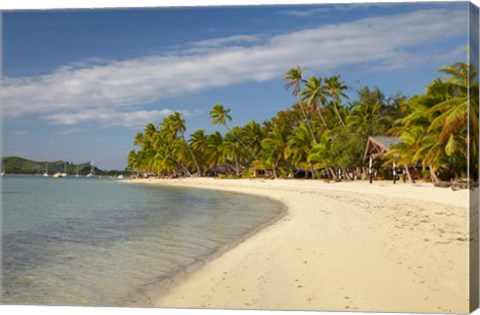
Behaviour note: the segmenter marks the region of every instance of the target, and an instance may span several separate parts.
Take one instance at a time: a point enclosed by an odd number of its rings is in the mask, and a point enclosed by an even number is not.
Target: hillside
[[[64,172],[65,161],[61,160],[52,162],[44,161],[35,161],[15,156],[2,158],[3,171],[8,174],[43,174],[46,170],[46,166],[48,169],[48,173],[51,175],[57,172]],[[77,165],[78,167],[78,175],[87,175],[91,171],[90,163],[88,162],[77,164],[66,161],[66,170],[68,175],[75,175],[77,172]],[[102,176],[105,172],[95,167],[95,173]]]

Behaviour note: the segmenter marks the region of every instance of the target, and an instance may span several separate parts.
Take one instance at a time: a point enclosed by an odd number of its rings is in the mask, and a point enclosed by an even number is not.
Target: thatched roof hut
[[[383,156],[387,152],[388,152],[393,145],[400,143],[400,139],[396,137],[380,136],[369,136],[366,147],[364,158],[366,160],[370,158],[374,159]]]

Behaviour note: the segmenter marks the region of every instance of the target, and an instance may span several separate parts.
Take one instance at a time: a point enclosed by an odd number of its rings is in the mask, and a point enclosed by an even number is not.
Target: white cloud
[[[123,111],[105,108],[100,108],[96,109],[88,109],[83,111],[73,112],[64,112],[48,114],[42,118],[55,124],[68,125],[72,125],[82,123],[86,123],[97,122],[105,126],[123,126],[129,128],[136,128],[145,126],[148,123],[154,121],[158,121],[174,113],[176,111],[170,109],[154,110],[149,110]],[[84,130],[79,128],[74,128],[60,133],[63,134],[67,134]],[[179,111],[186,117],[192,114],[188,111]]]
[[[62,135],[68,135],[74,133],[82,132],[86,130],[87,129],[81,128],[74,128],[70,129],[62,131],[57,132],[57,134]]]
[[[327,12],[329,10],[326,8],[317,8],[313,9],[289,10],[284,10],[278,11],[278,15],[279,14],[287,16],[300,17],[300,18],[313,16],[318,14]]]
[[[109,125],[118,124],[131,127],[166,116],[174,110],[168,109],[146,111],[131,110],[132,107],[215,87],[221,87],[251,81],[263,81],[280,78],[288,68],[299,65],[321,73],[345,66],[371,65],[378,71],[382,70],[388,71],[415,67],[428,60],[419,56],[443,41],[466,32],[467,22],[466,11],[457,11],[439,9],[419,11],[401,14],[368,18],[341,24],[332,24],[266,38],[250,35],[241,35],[186,44],[185,49],[198,48],[197,52],[191,51],[187,54],[180,52],[121,61],[96,61],[87,65],[80,63],[63,67],[52,73],[39,76],[13,78],[7,77],[3,79],[3,114],[8,117],[16,117],[28,114],[39,114],[45,119],[58,124],[74,125],[81,122],[94,121]],[[422,47],[422,52],[416,52],[417,47]],[[450,53],[444,49],[441,54]],[[427,56],[433,60],[439,57]],[[239,43],[250,44],[242,47]]]
[[[28,130],[20,130],[12,132],[13,135],[16,136],[23,136],[28,134]]]
[[[311,9],[306,6],[302,9],[295,10],[293,9],[281,10],[276,13],[287,16],[302,18],[309,17],[316,15],[323,15],[327,13],[342,11],[348,11],[360,9],[368,9],[372,7],[376,7],[380,6],[384,7],[398,5],[395,3],[387,3],[383,2],[381,3],[350,3],[336,4],[332,3],[328,4],[326,3],[319,7]]]

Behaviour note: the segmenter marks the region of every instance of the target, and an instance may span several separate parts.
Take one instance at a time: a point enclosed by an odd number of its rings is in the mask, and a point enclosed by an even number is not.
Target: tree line
[[[377,87],[371,88],[367,86],[355,91],[356,99],[350,100],[346,92],[351,90],[339,76],[303,78],[303,69],[298,67],[288,70],[284,76],[286,92],[295,96],[296,102],[261,124],[253,120],[242,126],[230,126],[232,111],[221,104],[215,104],[210,112],[211,123],[225,128],[225,135],[218,131],[208,134],[202,129],[193,132],[186,138],[186,122],[179,111],[167,117],[159,125],[147,124],[144,131],[136,134],[133,144],[138,147],[129,152],[127,165],[132,171],[163,177],[192,176],[214,176],[249,177],[254,176],[324,178],[339,180],[339,176],[350,180],[365,177],[367,163],[364,158],[365,147],[369,136],[392,136],[400,138],[400,143],[396,145],[380,160],[375,161],[376,168],[396,162],[396,166],[414,172],[409,174],[409,179],[425,177],[436,183],[469,177],[478,180],[478,83],[476,70],[470,65],[463,63],[456,63],[439,69],[444,76],[427,85],[425,93],[408,98],[400,94],[388,97]]]

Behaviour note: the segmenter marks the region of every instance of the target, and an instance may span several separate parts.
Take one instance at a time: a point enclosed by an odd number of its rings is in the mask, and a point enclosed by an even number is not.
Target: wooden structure
[[[392,146],[400,143],[400,139],[396,137],[378,136],[370,136],[368,139],[364,156],[365,160],[372,158],[372,159],[381,158],[385,153],[389,151]]]
[[[369,173],[370,183],[372,183],[373,179],[372,165],[373,159],[380,158],[389,151],[392,146],[400,143],[400,139],[396,137],[380,136],[369,136],[366,147],[364,155],[364,160],[369,160]],[[395,160],[393,163],[393,179],[395,184],[396,179],[396,175]]]

